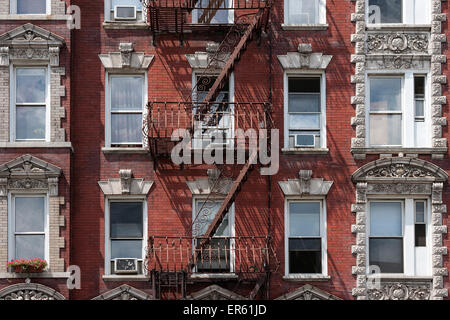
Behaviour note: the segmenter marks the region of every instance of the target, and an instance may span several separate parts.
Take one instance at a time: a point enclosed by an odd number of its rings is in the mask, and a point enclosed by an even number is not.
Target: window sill
[[[103,153],[108,154],[145,154],[149,153],[149,149],[142,147],[129,148],[111,147],[103,147],[102,150]]]
[[[233,280],[238,279],[238,275],[237,275],[233,273],[195,273],[190,276],[191,279],[196,280],[208,280],[212,279],[217,280]]]
[[[283,280],[290,281],[327,281],[331,279],[331,277],[327,275],[317,274],[293,274],[289,275],[283,276]]]
[[[447,153],[448,148],[413,148],[391,147],[368,147],[366,148],[352,148],[351,151],[354,154],[393,154],[397,153],[412,154],[426,154],[424,155],[433,154],[443,154]]]
[[[110,21],[106,21],[104,22],[103,23],[103,28],[106,29],[148,29],[149,27],[147,23],[143,22],[133,21],[134,22]]]
[[[150,278],[148,276],[144,275],[103,275],[102,278],[105,281],[149,281]]]
[[[329,149],[327,148],[284,148],[280,150],[284,154],[313,154],[311,155],[318,154],[323,154],[325,155],[329,153]]]
[[[68,15],[57,15],[37,14],[1,14],[0,16],[0,20],[67,20],[72,16]]]
[[[297,30],[327,30],[329,26],[328,24],[298,24],[300,25],[292,24],[281,24],[281,28],[286,31]]]
[[[368,24],[370,25],[366,25],[366,30],[369,31],[392,30],[401,31],[430,31],[431,29],[431,24]]]
[[[369,279],[379,279],[388,281],[392,280],[409,281],[432,281],[434,277],[430,276],[411,276],[400,274],[373,274],[371,275],[367,275],[368,280]]]
[[[73,147],[71,143],[72,142],[48,142],[37,141],[33,142],[0,142],[0,149],[15,148],[70,148],[73,152]]]
[[[71,273],[69,272],[54,272],[32,273],[23,273],[3,272],[5,273],[0,273],[0,279],[13,279],[34,278],[61,278],[66,279],[70,277]]]

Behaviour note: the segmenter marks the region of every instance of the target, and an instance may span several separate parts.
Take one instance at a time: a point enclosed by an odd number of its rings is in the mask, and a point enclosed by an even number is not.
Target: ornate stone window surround
[[[308,284],[307,284],[293,291],[285,294],[275,299],[276,300],[341,300],[340,298],[329,293],[325,291]]]
[[[65,1],[61,0],[47,0],[46,9],[46,14],[16,14],[16,6],[17,0],[0,0],[0,20],[63,20],[67,20],[70,16],[66,14]]]
[[[142,291],[125,284],[113,289],[108,291],[92,299],[93,300],[153,300],[152,296]]]
[[[355,45],[355,51],[351,58],[351,62],[355,64],[355,74],[351,76],[351,81],[355,86],[355,96],[352,97],[351,102],[355,107],[355,116],[351,120],[351,124],[356,128],[356,136],[352,139],[351,150],[355,159],[365,159],[366,154],[389,154],[405,152],[412,155],[431,154],[433,159],[442,159],[447,151],[447,143],[446,138],[442,138],[442,127],[448,122],[442,113],[442,105],[446,105],[446,97],[442,95],[442,84],[446,84],[446,77],[442,72],[442,64],[446,63],[446,56],[442,54],[442,42],[446,42],[446,37],[442,30],[442,22],[446,20],[446,14],[441,11],[441,0],[431,0],[431,27],[424,25],[405,25],[401,24],[387,25],[366,25],[366,0],[353,0],[355,4],[355,11],[350,18],[355,24],[355,33],[351,35],[351,40]],[[374,148],[366,146],[366,74],[370,68],[375,71],[378,67],[387,71],[413,69],[425,70],[429,68],[431,116],[431,147],[415,148]]]
[[[146,104],[148,100],[148,69],[155,55],[147,55],[144,53],[134,51],[133,43],[120,43],[119,48],[119,52],[111,52],[107,54],[99,54],[99,57],[105,69],[105,147],[101,149],[105,153],[148,153],[147,140],[143,135],[142,147],[111,147],[111,120],[109,79],[111,75],[143,75],[144,79],[143,110],[142,116],[143,120],[146,119],[147,111]]]
[[[20,283],[8,286],[0,290],[0,300],[65,300],[65,298],[62,294],[51,288],[37,283],[31,283],[28,278],[25,283]]]
[[[45,241],[45,257],[49,264],[48,270],[53,273],[59,273],[64,272],[64,260],[60,256],[60,249],[65,247],[65,241],[63,237],[59,237],[60,230],[65,224],[64,216],[60,216],[60,206],[65,203],[64,198],[59,196],[58,189],[58,181],[61,173],[61,169],[37,158],[30,155],[25,155],[8,162],[0,166],[0,222],[4,227],[4,231],[0,235],[0,263],[6,272],[6,262],[15,258],[12,253],[14,248],[12,241],[12,202],[14,195],[43,195],[46,199],[46,218]]]
[[[319,22],[314,24],[295,24],[289,23],[289,1],[293,0],[284,0],[284,22],[281,26],[283,30],[325,30],[328,28],[328,24],[326,22],[326,0],[317,0],[319,4]]]
[[[327,253],[327,212],[326,197],[334,181],[326,181],[322,178],[312,178],[312,170],[300,170],[297,179],[290,179],[286,181],[279,181],[278,183],[285,197],[284,224],[285,232],[284,241],[285,251],[284,249],[285,259],[285,271],[283,279],[291,281],[306,281],[329,280],[328,272]],[[292,202],[320,202],[321,207],[320,216],[320,230],[322,256],[322,273],[318,274],[294,274],[288,272],[289,268],[289,203]]]
[[[443,277],[448,275],[448,271],[443,265],[443,255],[447,255],[447,249],[443,244],[443,234],[447,233],[447,228],[442,223],[442,214],[447,212],[446,206],[442,200],[442,195],[444,184],[448,179],[448,175],[442,169],[431,163],[423,160],[405,157],[397,157],[395,158],[385,158],[368,163],[353,173],[352,179],[356,186],[356,201],[352,206],[352,212],[356,214],[356,223],[352,225],[352,233],[356,234],[356,244],[352,246],[352,253],[356,258],[356,265],[352,267],[352,272],[356,277],[356,286],[351,292],[358,299],[376,299],[381,295],[388,298],[408,299],[427,298],[439,300],[448,295],[444,285]],[[367,236],[369,232],[367,222],[367,205],[370,198],[381,198],[388,199],[401,197],[428,198],[431,203],[431,224],[428,229],[431,234],[429,239],[431,244],[430,257],[432,272],[428,281],[424,280],[424,277],[414,277],[402,275],[380,275],[384,292],[368,288],[367,264],[368,255],[367,248]],[[396,290],[396,294],[391,293]]]
[[[128,202],[143,202],[143,248],[142,259],[144,259],[145,255],[146,240],[148,239],[148,209],[147,198],[154,181],[144,181],[144,179],[134,178],[131,169],[121,169],[119,172],[120,179],[110,179],[106,181],[99,181],[98,183],[105,197],[105,233],[105,246],[104,250],[105,255],[104,274],[103,279],[106,281],[112,281],[120,279],[134,280],[139,281],[147,278],[145,273],[146,271],[144,266],[143,270],[144,274],[132,275],[111,275],[110,243],[109,208],[111,201]]]
[[[46,146],[51,147],[51,142],[57,142],[64,147],[70,147],[70,143],[64,145],[65,139],[65,131],[61,126],[61,121],[65,116],[65,109],[61,104],[61,98],[65,96],[65,87],[61,85],[61,77],[65,75],[65,67],[60,67],[59,55],[61,49],[65,44],[65,40],[61,37],[51,33],[44,29],[29,23],[14,29],[4,34],[0,35],[0,79],[7,83],[14,84],[15,67],[34,67],[38,66],[45,67],[47,71],[47,83],[46,88],[47,92],[46,131],[46,136],[45,141],[24,141],[16,142],[14,138],[15,126],[15,109],[14,86],[10,85],[8,91],[4,91],[4,97],[0,102],[0,108],[10,121],[0,122],[0,141],[11,147],[17,147],[25,144],[32,147]]]
[[[313,53],[311,44],[298,44],[298,52],[289,52],[285,55],[279,55],[278,58],[284,70],[283,82],[284,92],[283,98],[284,100],[284,136],[282,153],[304,154],[327,154],[329,150],[327,148],[326,115],[326,69],[332,59],[332,55],[324,55],[321,53]],[[288,86],[289,77],[306,77],[309,76],[321,76],[321,130],[320,134],[321,144],[320,148],[289,148],[289,134],[288,101],[289,97]]]

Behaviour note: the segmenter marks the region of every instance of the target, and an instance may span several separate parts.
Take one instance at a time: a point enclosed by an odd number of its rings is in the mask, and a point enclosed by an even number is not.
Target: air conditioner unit
[[[295,147],[314,147],[315,145],[315,135],[311,134],[299,134],[294,136],[295,138]]]
[[[138,268],[139,264],[138,263],[138,259],[134,258],[117,258],[115,259],[114,260],[114,272],[117,274],[134,274],[138,273]]]
[[[120,6],[118,5],[114,7],[114,19],[117,20],[136,20],[137,16],[137,11],[136,6]]]

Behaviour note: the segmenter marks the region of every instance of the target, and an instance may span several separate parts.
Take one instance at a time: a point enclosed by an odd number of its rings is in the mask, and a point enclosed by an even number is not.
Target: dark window
[[[321,243],[321,238],[315,238],[313,239],[289,239],[289,273],[322,273]]]
[[[403,19],[402,18],[402,0],[369,0],[369,23],[402,23]],[[380,10],[376,10],[370,7],[373,6],[377,6]],[[376,16],[378,12],[381,13],[379,17]]]
[[[369,265],[378,265],[382,273],[403,273],[403,238],[371,238],[369,241]]]

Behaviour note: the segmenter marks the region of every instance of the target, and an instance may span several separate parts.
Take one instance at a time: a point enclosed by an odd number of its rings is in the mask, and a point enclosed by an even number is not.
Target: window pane
[[[321,98],[319,94],[289,94],[289,102],[288,106],[289,112],[320,112],[320,98]]]
[[[416,100],[415,103],[415,116],[418,117],[423,117],[424,115],[424,101],[422,100]]]
[[[142,259],[142,240],[111,240],[111,259],[120,258],[135,258]]]
[[[321,243],[321,239],[289,239],[289,273],[322,273]]]
[[[196,207],[196,211],[193,216],[196,217],[196,222],[197,230],[193,230],[194,232],[194,236],[200,236],[205,234],[208,228],[215,216],[220,207],[222,202],[214,201],[209,201],[205,203],[204,201],[198,201]],[[227,212],[221,224],[214,235],[214,236],[219,237],[228,237],[231,235],[230,230],[229,216]],[[201,210],[200,213],[197,211]]]
[[[113,8],[118,5],[121,6],[137,6],[135,7],[139,10],[142,10],[142,3],[138,0],[111,0],[112,4],[111,5],[111,9],[115,9]]]
[[[418,247],[422,247],[426,246],[426,225],[424,224],[415,224],[415,246]]]
[[[17,13],[20,14],[45,14],[46,12],[46,0],[17,0]]]
[[[46,109],[43,105],[42,107],[16,107],[16,139],[45,139],[45,127]]]
[[[370,145],[402,145],[402,115],[398,114],[392,114],[388,115],[380,114],[370,114]]]
[[[21,104],[24,103],[43,103],[44,105],[46,99],[45,95],[46,91],[46,70],[42,68],[18,68],[16,71],[16,102]]]
[[[321,78],[317,77],[308,78],[304,77],[300,77],[302,78],[289,78],[289,93],[320,93],[321,82]]]
[[[420,223],[424,223],[425,221],[425,202],[424,202],[419,201],[415,203],[416,207],[416,214],[415,221]]]
[[[45,201],[43,197],[15,197],[15,232],[44,232],[45,228]]]
[[[305,129],[303,130],[313,129],[320,130],[320,114],[290,114],[289,117],[289,129],[293,130],[294,129]]]
[[[385,78],[381,79],[377,78],[370,78],[370,111],[401,111],[401,96],[402,82],[401,78]]]
[[[143,236],[143,204],[140,202],[135,203],[129,202],[110,202],[110,234],[111,238],[141,237]]]
[[[16,239],[15,247],[16,251],[15,259],[31,259],[36,258],[45,259],[45,239],[44,235],[16,235],[15,239]]]
[[[320,202],[289,202],[289,209],[290,219],[289,224],[290,232],[290,236],[320,236]]]
[[[141,144],[143,135],[142,134],[142,114],[112,114],[111,133],[111,140],[112,144],[117,143],[128,143]]]
[[[370,236],[402,236],[402,202],[370,202]]]
[[[139,76],[130,76],[128,77],[111,77],[111,111],[124,110],[143,110],[143,77]]]
[[[369,239],[369,265],[378,265],[382,273],[403,273],[403,239],[384,239]]]
[[[425,93],[425,77],[421,76],[418,76],[414,77],[414,94],[417,96],[423,96]]]
[[[318,0],[289,0],[289,23],[294,24],[314,24],[318,23],[317,19],[318,5]]]
[[[402,23],[402,0],[369,0],[369,6],[379,6],[381,16],[379,17],[379,21],[375,20],[379,23]],[[369,11],[369,15],[373,15],[375,11]],[[370,16],[368,21],[371,21]]]

